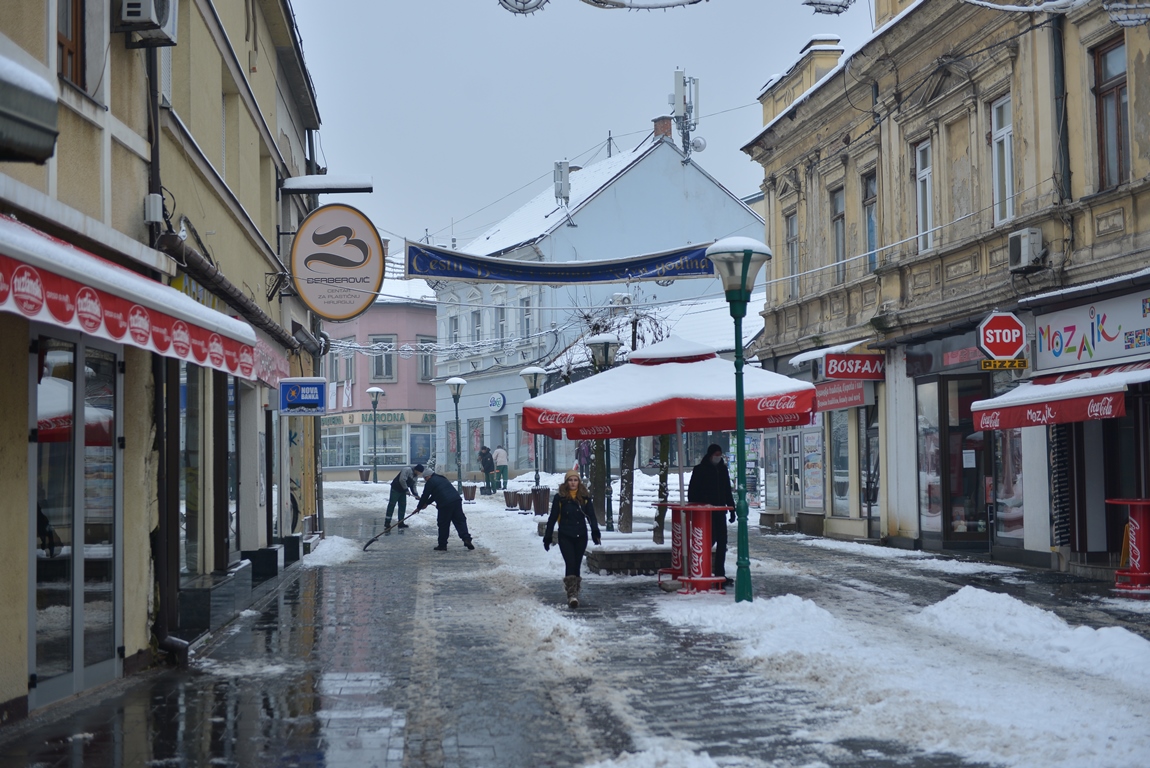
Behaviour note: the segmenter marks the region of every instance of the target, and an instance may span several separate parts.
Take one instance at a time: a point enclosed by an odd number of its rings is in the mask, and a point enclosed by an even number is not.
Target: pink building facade
[[[434,295],[422,281],[405,284],[401,281],[387,281],[380,298],[367,312],[346,323],[326,323],[324,329],[330,340],[322,371],[328,382],[327,415],[321,417],[321,459],[325,480],[377,479],[385,483],[404,465],[427,462],[435,453],[436,406],[434,352],[436,341],[436,310],[433,301],[420,301],[420,294]],[[371,388],[381,389],[373,410]]]

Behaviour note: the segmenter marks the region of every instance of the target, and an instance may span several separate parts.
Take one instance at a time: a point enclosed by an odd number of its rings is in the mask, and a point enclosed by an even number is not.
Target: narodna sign
[[[383,280],[385,255],[380,236],[371,221],[358,210],[344,204],[329,204],[321,207],[310,213],[299,225],[291,249],[290,266],[293,283],[300,298],[313,312],[325,319],[338,322],[354,318],[372,306],[376,299]]]
[[[990,358],[996,360],[1005,360],[1017,358],[1026,349],[1026,328],[1020,319],[1012,313],[995,312],[988,315],[978,326],[977,346]]]

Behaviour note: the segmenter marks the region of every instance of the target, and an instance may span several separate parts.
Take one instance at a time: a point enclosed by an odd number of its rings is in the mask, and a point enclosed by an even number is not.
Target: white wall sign
[[[495,393],[490,396],[488,404],[489,409],[493,412],[498,412],[505,406],[506,402],[505,396],[501,393]]]
[[[383,281],[385,256],[381,239],[372,222],[358,210],[342,204],[320,206],[300,223],[293,241],[289,266],[296,291],[307,306],[322,318],[334,321],[349,320],[364,312],[374,303]]]
[[[1143,290],[1129,295],[1046,314],[1036,315],[1035,322],[1036,351],[1035,356],[1036,369],[1056,368],[1087,363],[1099,363],[1150,353],[1150,291]]]

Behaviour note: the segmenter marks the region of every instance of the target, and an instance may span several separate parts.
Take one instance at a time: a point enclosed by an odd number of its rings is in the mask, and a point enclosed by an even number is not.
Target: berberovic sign
[[[383,281],[385,256],[381,239],[371,221],[358,210],[344,204],[330,204],[316,209],[300,223],[293,241],[289,266],[296,291],[308,308],[324,319],[335,321],[349,320],[366,311],[375,301]]]

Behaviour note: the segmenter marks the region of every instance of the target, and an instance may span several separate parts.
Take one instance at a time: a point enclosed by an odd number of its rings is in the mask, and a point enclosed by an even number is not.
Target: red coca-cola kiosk
[[[684,594],[715,590],[721,593],[726,591],[722,589],[725,576],[712,576],[712,532],[711,527],[712,511],[730,511],[732,507],[684,503],[656,504],[666,507],[672,517],[672,567],[658,570],[658,579],[661,584],[664,575],[684,585],[677,592]]]

